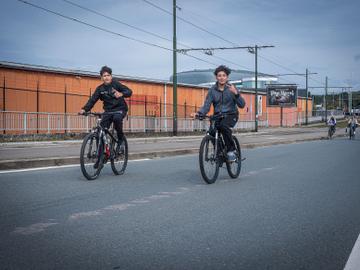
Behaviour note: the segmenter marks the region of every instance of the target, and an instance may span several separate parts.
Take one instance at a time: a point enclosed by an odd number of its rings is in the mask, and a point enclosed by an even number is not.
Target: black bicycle
[[[80,157],[81,170],[84,176],[89,180],[93,180],[97,178],[105,164],[110,161],[112,170],[116,176],[124,173],[127,166],[128,158],[128,144],[125,135],[123,137],[121,146],[118,146],[118,140],[114,137],[114,133],[113,129],[110,130],[101,126],[101,116],[105,114],[115,114],[116,112],[112,113],[108,112],[102,113],[94,113],[90,112],[82,114],[86,116],[88,115],[97,117],[97,123],[90,133],[86,135],[81,146]]]
[[[355,139],[355,130],[357,126],[355,125],[357,124],[351,124],[353,123],[349,124],[348,129],[349,127],[349,138],[350,140]]]
[[[225,162],[228,173],[231,178],[236,178],[240,175],[242,158],[240,145],[238,139],[234,136],[232,136],[236,149],[235,148],[236,160],[234,161],[228,161],[227,156],[227,151],[225,143],[222,135],[216,127],[215,123],[225,116],[223,113],[218,115],[209,116],[201,117],[197,116],[198,120],[202,120],[206,118],[210,120],[210,126],[205,136],[202,140],[200,147],[199,154],[199,162],[201,174],[206,183],[210,184],[214,183],[217,179],[219,173],[219,169]]]
[[[329,125],[328,132],[328,139],[330,139],[330,141],[335,133],[335,129],[336,130],[334,125]]]

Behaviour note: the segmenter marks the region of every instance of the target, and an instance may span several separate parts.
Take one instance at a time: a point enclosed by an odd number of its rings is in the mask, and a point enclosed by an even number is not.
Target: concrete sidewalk
[[[74,141],[24,142],[6,143],[0,144],[0,170],[53,166],[79,163],[79,154],[82,141],[78,140],[72,140]],[[179,137],[162,137],[132,138],[128,139],[129,147],[129,159],[136,159],[162,157],[169,156],[198,153],[201,140],[204,136],[183,136]],[[307,141],[316,140],[327,139],[327,127],[322,128],[274,128],[262,129],[257,133],[244,133],[236,134],[240,142],[242,148],[250,148]],[[340,128],[334,136],[342,136],[345,134]]]

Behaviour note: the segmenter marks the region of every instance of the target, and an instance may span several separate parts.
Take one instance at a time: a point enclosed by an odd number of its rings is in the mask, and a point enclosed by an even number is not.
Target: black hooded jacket
[[[83,108],[86,112],[91,110],[92,108],[99,99],[103,101],[103,108],[105,112],[113,112],[122,110],[127,111],[128,107],[125,98],[132,96],[132,91],[128,87],[113,79],[111,84],[107,85],[103,83],[97,87],[95,91],[86,104]],[[120,98],[116,98],[114,94],[114,90],[120,92],[124,95]]]

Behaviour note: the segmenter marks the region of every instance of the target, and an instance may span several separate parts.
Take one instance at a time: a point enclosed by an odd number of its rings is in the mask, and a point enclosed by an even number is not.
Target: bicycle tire
[[[120,175],[124,174],[125,171],[127,166],[128,160],[128,144],[127,140],[125,136],[123,136],[123,142],[122,142],[124,145],[124,152],[121,157],[119,154],[118,156],[115,152],[116,147],[117,145],[113,143],[112,146],[113,157],[111,159],[111,166],[112,170],[115,175]],[[115,166],[120,162],[118,158],[122,158],[123,156],[123,160],[121,165],[119,169]]]
[[[234,162],[230,163],[231,162],[226,162],[226,165],[228,173],[231,178],[238,178],[239,174],[240,176],[241,168],[242,163],[241,165],[242,160],[241,151],[240,145],[238,140],[234,135],[233,138],[235,144],[237,155],[237,160]],[[236,164],[237,164],[235,173],[232,171],[232,167],[230,166],[234,165],[235,162]]]
[[[88,153],[86,153],[86,148],[87,144],[91,141],[92,144],[93,140],[97,140],[98,135],[94,133],[89,133],[91,134],[86,135],[83,141],[80,152],[80,160],[81,170],[84,176],[87,180],[95,180],[99,175],[103,166],[103,151],[101,151],[100,156],[98,152],[97,154],[98,143],[101,143],[99,139],[95,144],[96,148],[95,152],[91,152],[91,156],[94,160],[94,158],[99,159],[99,163],[97,169],[96,167],[95,169],[91,163],[89,166],[94,168],[94,172],[93,173],[89,173],[87,169],[85,157],[90,158]]]
[[[207,135],[202,139],[199,151],[199,162],[201,174],[205,182],[209,184],[213,184],[216,180],[218,176],[219,172],[219,165],[220,167],[219,159],[217,153],[214,156],[215,153],[211,154],[214,155],[207,161],[209,152],[209,145],[213,145],[213,152],[215,147],[214,146],[215,138],[209,135]],[[214,168],[214,172],[212,175],[208,175],[205,168],[205,162],[209,162],[211,163],[211,164]]]
[[[328,134],[328,139],[332,140],[330,139],[332,139],[335,132],[334,133],[334,129],[330,128],[329,127]]]

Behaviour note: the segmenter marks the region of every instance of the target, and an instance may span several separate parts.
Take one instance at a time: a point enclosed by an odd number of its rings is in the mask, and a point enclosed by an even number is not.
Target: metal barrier
[[[73,133],[88,132],[96,123],[96,117],[82,116],[74,113],[70,114],[58,113],[46,113],[7,111],[0,111],[0,132],[3,134],[11,134],[58,133]],[[124,131],[129,132],[171,132],[173,129],[173,119],[169,117],[143,116],[127,116],[124,120]],[[279,126],[290,127],[300,125],[304,125],[306,120],[305,113],[299,112],[295,112],[282,115],[271,113],[264,113],[257,123],[259,127]],[[189,118],[178,118],[178,131],[183,132],[189,132],[208,129],[209,122],[196,120]],[[236,130],[241,130],[246,129],[251,130],[255,128],[255,124],[253,119],[248,119],[240,114],[240,119],[234,128]],[[319,122],[323,120],[323,115],[308,116],[308,123]],[[343,115],[336,112],[329,112],[337,118],[342,118]]]
[[[96,123],[96,117],[84,116],[76,114],[52,113],[21,112],[13,111],[0,111],[0,132],[3,134],[13,134],[56,133],[62,133],[66,132],[73,133],[88,132]],[[124,131],[129,132],[171,132],[173,128],[173,119],[170,117],[136,116],[127,116],[124,120]],[[190,118],[178,118],[178,131],[185,132],[204,130],[208,128],[209,122]],[[234,128],[235,130],[248,129],[254,129],[255,124],[253,120],[242,121],[241,116],[239,121]],[[266,119],[258,122],[259,127],[267,127],[268,123]]]

